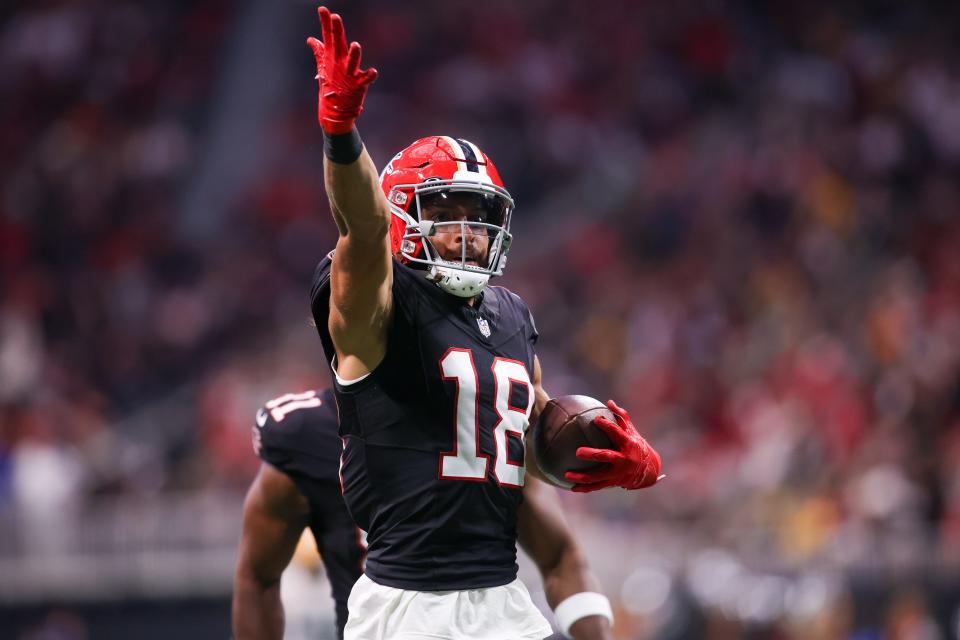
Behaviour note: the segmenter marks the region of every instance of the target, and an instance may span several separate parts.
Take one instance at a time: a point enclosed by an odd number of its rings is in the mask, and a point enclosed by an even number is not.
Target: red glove
[[[573,492],[590,492],[609,487],[619,486],[628,489],[638,489],[651,486],[659,480],[661,469],[661,457],[637,431],[625,410],[609,399],[607,406],[615,415],[616,423],[603,416],[595,418],[592,422],[607,434],[618,450],[578,447],[576,454],[579,459],[598,462],[607,463],[603,468],[588,472],[566,472],[565,479],[574,483]]]
[[[312,37],[306,41],[313,51],[317,65],[317,78],[320,84],[319,91],[318,120],[325,133],[332,135],[349,133],[363,109],[363,102],[369,86],[377,76],[376,68],[360,71],[361,47],[357,42],[351,42],[348,49],[342,18],[337,14],[333,14],[325,7],[321,6],[318,10],[322,31],[322,42]]]

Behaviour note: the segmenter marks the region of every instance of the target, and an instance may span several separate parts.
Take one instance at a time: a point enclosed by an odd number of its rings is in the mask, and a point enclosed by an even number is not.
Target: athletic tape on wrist
[[[611,605],[607,597],[602,594],[594,592],[580,592],[567,598],[558,605],[554,611],[557,622],[566,638],[571,638],[570,629],[572,625],[582,618],[594,615],[605,616],[612,625],[613,623],[613,614]]]
[[[352,128],[350,132],[343,134],[329,134],[324,131],[324,154],[331,161],[338,164],[350,164],[357,160],[361,154],[363,149],[363,144],[356,128]]]

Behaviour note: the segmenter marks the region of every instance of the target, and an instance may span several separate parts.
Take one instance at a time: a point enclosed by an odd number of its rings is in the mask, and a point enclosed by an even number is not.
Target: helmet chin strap
[[[437,265],[432,265],[429,270],[429,278],[433,281],[443,290],[453,295],[464,298],[470,298],[480,294],[490,279],[490,275]]]

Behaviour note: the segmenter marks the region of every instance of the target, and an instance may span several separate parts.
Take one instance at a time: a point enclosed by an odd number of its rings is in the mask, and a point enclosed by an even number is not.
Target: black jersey
[[[516,513],[524,480],[523,439],[534,400],[532,378],[536,332],[529,310],[518,296],[501,287],[487,287],[475,308],[426,280],[422,272],[393,262],[394,315],[384,359],[368,377],[350,384],[335,383],[344,446],[342,474],[346,504],[358,525],[368,532],[367,575],[378,583],[399,588],[421,590],[461,590],[503,585],[516,579]],[[312,311],[329,360],[335,356],[328,331],[330,255],[317,267],[312,290]]]
[[[288,475],[307,499],[310,506],[310,527],[322,556],[336,606],[337,623],[341,639],[347,619],[347,599],[354,584],[361,574],[365,551],[360,532],[347,512],[342,496],[339,475],[339,462],[342,444],[337,432],[338,425],[335,401],[331,390],[284,395],[269,402],[258,411],[254,431],[254,446],[261,459]]]

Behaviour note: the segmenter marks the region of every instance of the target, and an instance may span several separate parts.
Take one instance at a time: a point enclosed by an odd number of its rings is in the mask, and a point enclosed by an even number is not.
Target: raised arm
[[[555,489],[534,479],[527,479],[524,488],[524,501],[518,512],[518,535],[520,544],[537,566],[542,576],[548,604],[557,612],[559,624],[569,624],[569,635],[576,640],[604,640],[612,637],[611,622],[605,614],[609,613],[609,602],[604,609],[605,599],[598,594],[599,583],[590,570],[564,519]]]
[[[331,304],[329,328],[337,354],[339,376],[350,379],[359,377],[374,369],[384,356],[387,330],[392,315],[392,263],[389,238],[390,215],[386,200],[380,189],[376,167],[362,143],[355,127],[368,88],[377,75],[375,69],[360,70],[361,48],[355,41],[347,45],[342,18],[321,6],[318,11],[322,32],[322,41],[315,38],[307,39],[316,59],[319,84],[318,118],[324,134],[324,179],[332,213],[340,233],[331,269]]]
[[[288,476],[267,464],[263,464],[245,499],[242,531],[238,561],[235,574],[232,610],[233,633],[236,640],[283,640],[284,616],[279,589],[281,575],[293,556],[298,541],[307,522],[309,506],[306,499]]]

